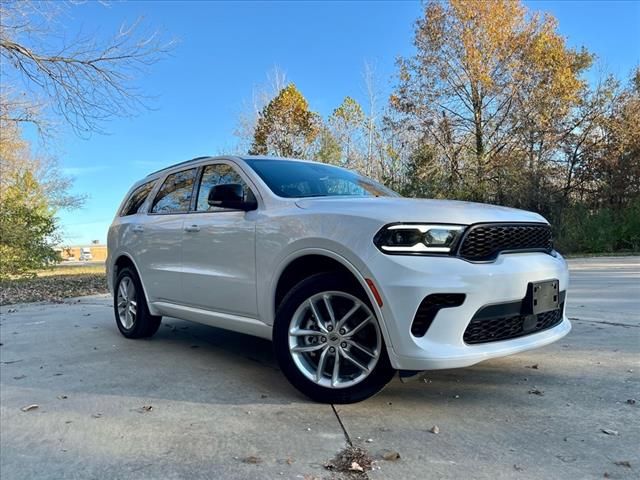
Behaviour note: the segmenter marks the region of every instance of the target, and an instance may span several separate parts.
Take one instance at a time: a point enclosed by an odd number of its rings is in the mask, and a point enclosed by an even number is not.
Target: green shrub
[[[556,218],[552,218],[555,230],[555,243],[558,250],[564,253],[611,253],[623,251],[632,252],[640,251],[640,200],[636,200],[628,207],[618,210],[607,208],[591,210],[582,205],[572,205],[568,207]]]

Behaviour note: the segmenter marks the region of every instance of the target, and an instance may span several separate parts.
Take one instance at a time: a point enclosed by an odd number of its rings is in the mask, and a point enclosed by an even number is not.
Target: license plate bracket
[[[529,284],[530,294],[530,312],[535,315],[558,309],[560,293],[559,288],[559,282],[556,278],[552,280],[537,282],[533,282]]]

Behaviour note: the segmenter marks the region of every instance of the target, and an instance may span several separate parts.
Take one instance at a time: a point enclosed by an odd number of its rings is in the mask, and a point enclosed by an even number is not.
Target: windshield
[[[398,197],[397,193],[370,179],[348,170],[328,165],[308,162],[299,162],[283,160],[261,159],[245,159],[246,163],[252,168],[276,195],[287,198],[297,198],[331,196],[337,196]]]

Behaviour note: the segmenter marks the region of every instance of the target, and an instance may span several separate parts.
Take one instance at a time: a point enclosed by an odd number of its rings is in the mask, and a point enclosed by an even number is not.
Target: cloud
[[[65,175],[76,176],[80,176],[87,175],[102,171],[108,168],[106,165],[96,165],[98,166],[78,167],[64,167],[62,170]]]

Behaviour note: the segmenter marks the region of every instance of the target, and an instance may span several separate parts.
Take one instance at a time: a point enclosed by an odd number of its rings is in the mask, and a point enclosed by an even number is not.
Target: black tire
[[[156,333],[161,323],[162,316],[154,316],[150,314],[142,286],[138,275],[134,268],[128,267],[124,267],[118,273],[114,286],[114,290],[113,301],[116,324],[120,332],[127,338],[136,339],[150,337]],[[126,328],[121,321],[118,310],[118,291],[122,282],[127,278],[131,280],[135,288],[135,298],[137,305],[137,309],[135,320],[130,328]]]
[[[294,314],[301,304],[313,295],[327,291],[335,291],[347,293],[358,298],[374,312],[366,295],[355,281],[340,273],[320,273],[307,278],[295,286],[285,297],[278,308],[274,325],[273,338],[276,358],[283,373],[293,386],[312,400],[323,403],[346,404],[362,401],[378,393],[393,378],[395,371],[390,363],[383,337],[380,356],[375,366],[365,379],[354,385],[343,388],[329,388],[315,383],[306,377],[299,369],[293,359],[289,347],[289,327]]]

